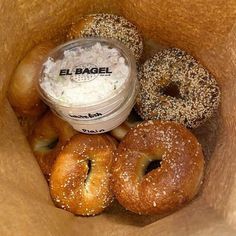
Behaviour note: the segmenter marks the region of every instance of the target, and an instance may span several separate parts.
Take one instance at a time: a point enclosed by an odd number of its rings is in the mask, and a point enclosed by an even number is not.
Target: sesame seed
[[[220,90],[214,77],[198,62],[191,56],[182,50],[175,48],[171,48],[162,50],[146,61],[141,67],[138,76],[140,83],[140,91],[137,98],[135,107],[139,115],[145,120],[155,119],[175,121],[180,123],[190,128],[195,128],[203,123],[213,115],[219,104],[220,98]],[[179,92],[178,98],[165,93],[165,89],[174,84],[178,88]]]

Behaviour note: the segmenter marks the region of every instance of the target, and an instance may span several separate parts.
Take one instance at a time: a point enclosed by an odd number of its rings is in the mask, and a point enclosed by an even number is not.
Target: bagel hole
[[[87,162],[88,171],[87,172],[87,176],[85,180],[85,183],[87,181],[91,172],[92,166],[92,161],[89,159]]]
[[[39,140],[36,144],[33,149],[35,151],[46,152],[50,151],[56,146],[59,141],[59,139],[58,138],[54,138],[54,139],[47,140],[43,139],[44,140]]]
[[[179,87],[176,83],[172,82],[170,83],[169,84],[169,85],[163,88],[162,93],[167,96],[169,96],[175,98],[181,98]]]
[[[59,140],[58,136],[57,138],[52,140],[47,146],[48,149],[52,149],[56,146],[59,141]]]
[[[144,175],[145,175],[152,171],[153,170],[158,168],[161,167],[161,161],[163,160],[152,160],[154,161],[150,161],[147,166],[145,170]]]

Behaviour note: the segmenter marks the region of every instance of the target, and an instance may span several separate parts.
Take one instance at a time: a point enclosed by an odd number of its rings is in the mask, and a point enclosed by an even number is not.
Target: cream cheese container
[[[51,52],[43,64],[38,81],[38,88],[42,98],[57,115],[71,124],[77,130],[81,132],[90,134],[103,133],[109,131],[118,126],[127,118],[134,105],[138,87],[137,75],[135,59],[130,50],[118,41],[109,39],[97,38],[85,38],[72,41],[58,47]]]

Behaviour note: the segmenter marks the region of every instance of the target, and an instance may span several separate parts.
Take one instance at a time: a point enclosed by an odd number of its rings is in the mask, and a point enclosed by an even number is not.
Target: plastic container
[[[84,133],[94,134],[107,132],[120,125],[128,116],[134,105],[138,87],[137,75],[135,59],[130,50],[118,41],[109,39],[97,38],[84,38],[69,42],[56,48],[49,54],[42,67],[39,78],[38,88],[42,98],[57,115],[71,124],[77,130]],[[100,63],[98,59],[98,64],[91,63],[90,58],[86,62],[86,53],[93,50],[97,58],[104,56],[96,54],[98,49],[104,48],[110,52],[114,53],[116,59],[114,63],[109,56]],[[86,94],[86,90],[79,90],[86,88],[90,85],[93,86],[97,83],[101,84],[103,80],[108,82],[117,80],[115,79],[119,77],[117,89],[114,82],[114,91],[109,91],[107,94],[102,92],[103,87],[94,88],[93,94]],[[70,91],[76,91],[75,96],[78,96],[78,102],[76,99],[70,100],[63,94],[71,95]],[[72,62],[68,62],[68,58],[65,60],[66,55],[76,55]],[[61,92],[62,96],[56,96],[53,88],[56,88]],[[121,67],[125,72],[117,70],[117,64],[121,63]],[[103,96],[101,99],[95,95]],[[113,86],[112,82],[108,86]],[[83,64],[79,63],[83,60]]]

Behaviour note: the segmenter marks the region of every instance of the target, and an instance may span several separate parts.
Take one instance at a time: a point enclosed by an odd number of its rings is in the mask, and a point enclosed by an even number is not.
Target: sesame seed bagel
[[[73,39],[83,37],[99,37],[116,39],[120,41],[127,47],[132,51],[136,59],[139,60],[142,54],[143,50],[143,43],[142,38],[136,26],[131,23],[124,18],[123,17],[111,14],[91,14],[93,15],[88,15],[81,18],[77,23],[73,24],[71,28],[68,33],[68,39]]]
[[[30,135],[29,139],[31,147],[36,158],[43,173],[46,177],[50,176],[52,166],[59,153],[68,140],[77,133],[68,123],[56,116],[52,112],[48,112],[36,123],[31,135]]]
[[[145,121],[133,128],[129,132],[121,142],[116,152],[112,175],[113,183],[113,191],[119,203],[127,209],[135,213],[142,214],[159,214],[170,213],[179,208],[192,199],[198,192],[203,177],[204,165],[204,159],[201,147],[194,135],[183,126],[177,123],[168,121]],[[151,169],[147,172],[151,163],[159,161],[159,168]]]
[[[112,202],[113,196],[110,184],[111,173],[110,175],[116,145],[112,138],[105,134],[97,135],[78,134],[73,137],[60,153],[53,167],[52,174],[50,180],[50,185],[51,195],[56,205],[77,215],[82,215],[86,216],[93,215],[100,213]]]
[[[220,98],[220,91],[216,81],[212,75],[200,64],[191,56],[182,50],[175,48],[160,51],[142,65],[138,76],[140,81],[140,90],[136,102],[136,109],[139,115],[145,120],[154,119],[176,121],[190,128],[196,128],[202,124],[213,115],[219,104]]]

